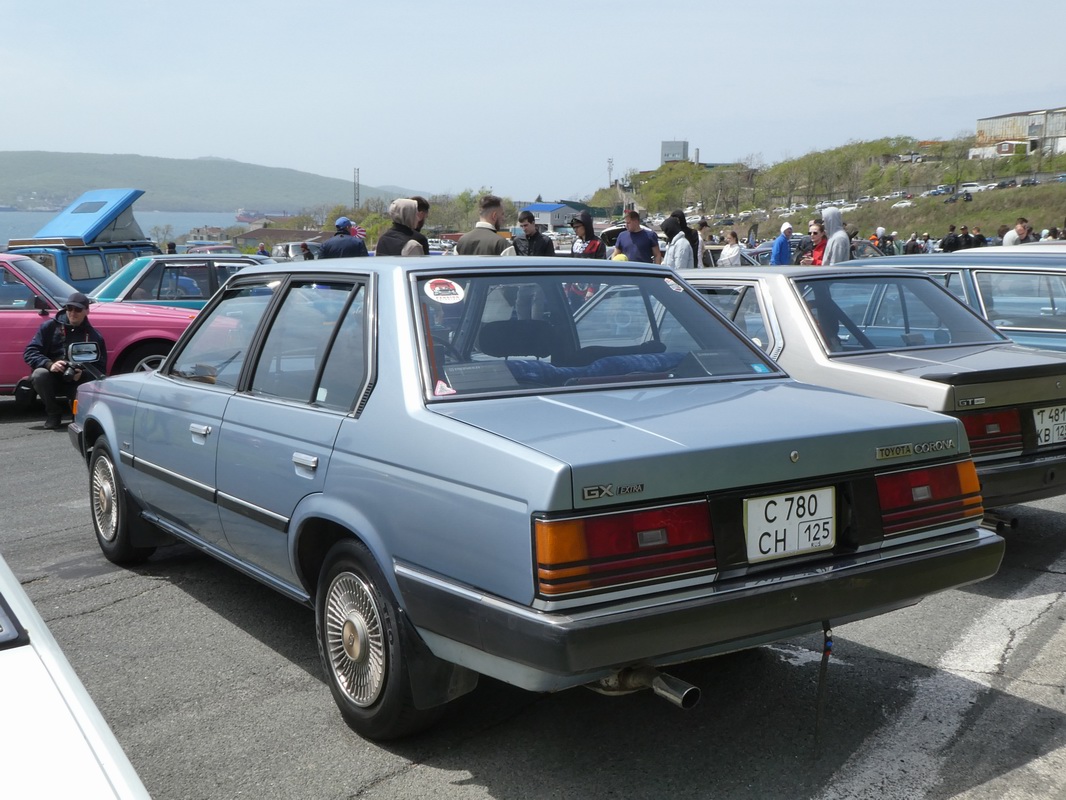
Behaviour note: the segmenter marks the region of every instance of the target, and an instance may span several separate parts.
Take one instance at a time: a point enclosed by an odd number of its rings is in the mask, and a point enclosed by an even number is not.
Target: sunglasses
[[[64,307],[66,312],[80,312],[85,310],[84,308],[77,306],[68,305]]]

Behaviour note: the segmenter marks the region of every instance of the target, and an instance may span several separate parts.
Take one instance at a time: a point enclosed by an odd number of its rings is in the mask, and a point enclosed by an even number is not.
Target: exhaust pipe
[[[1000,534],[1017,528],[1019,524],[1017,517],[1003,515],[993,508],[985,511],[982,523],[984,527],[989,528]]]
[[[624,694],[650,688],[655,694],[681,709],[692,709],[699,701],[701,692],[699,688],[673,676],[667,675],[652,667],[637,667],[623,670],[610,678],[606,678],[590,686],[594,691],[609,695]]]

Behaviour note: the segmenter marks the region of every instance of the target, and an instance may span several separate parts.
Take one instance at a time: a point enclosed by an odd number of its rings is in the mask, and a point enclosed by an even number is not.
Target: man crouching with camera
[[[98,359],[90,364],[102,375],[105,371],[107,358],[103,338],[88,321],[90,300],[82,292],[75,292],[70,296],[65,305],[53,318],[42,324],[24,352],[24,360],[32,368],[31,383],[44,404],[46,413],[45,429],[55,430],[60,427],[64,408],[58,397],[63,395],[73,402],[80,382],[92,380],[92,370],[67,362],[67,347],[74,342],[95,342],[99,349]]]

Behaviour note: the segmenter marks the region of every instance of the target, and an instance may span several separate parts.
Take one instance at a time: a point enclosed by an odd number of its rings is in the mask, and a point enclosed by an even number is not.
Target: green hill
[[[39,207],[63,208],[85,191],[92,189],[127,187],[144,189],[146,194],[138,203],[145,210],[180,211],[231,211],[239,208],[256,209],[265,213],[287,212],[293,214],[317,208],[352,204],[354,195],[352,182],[281,168],[272,168],[218,158],[175,159],[125,155],[23,151],[0,152],[0,205],[10,205],[22,210]],[[413,192],[397,191],[397,187],[382,189],[362,185],[360,189],[360,201],[377,198],[387,200]]]

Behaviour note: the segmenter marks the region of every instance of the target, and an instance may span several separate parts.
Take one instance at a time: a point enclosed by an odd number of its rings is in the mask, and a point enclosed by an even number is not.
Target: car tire
[[[119,374],[142,371],[150,371],[158,368],[171,349],[173,344],[162,342],[151,342],[136,346],[124,354],[119,360],[113,370],[113,374]]]
[[[437,720],[443,709],[418,710],[413,704],[404,638],[397,607],[389,587],[368,549],[354,539],[337,543],[326,556],[320,575],[315,606],[318,649],[331,691],[345,721],[358,735],[375,740],[395,739],[422,730]]]
[[[92,520],[98,543],[105,557],[114,564],[129,564],[144,561],[154,553],[156,547],[134,546],[131,536],[134,522],[131,513],[130,502],[110,451],[106,444],[99,442],[93,448],[89,464],[90,482],[90,503]]]

